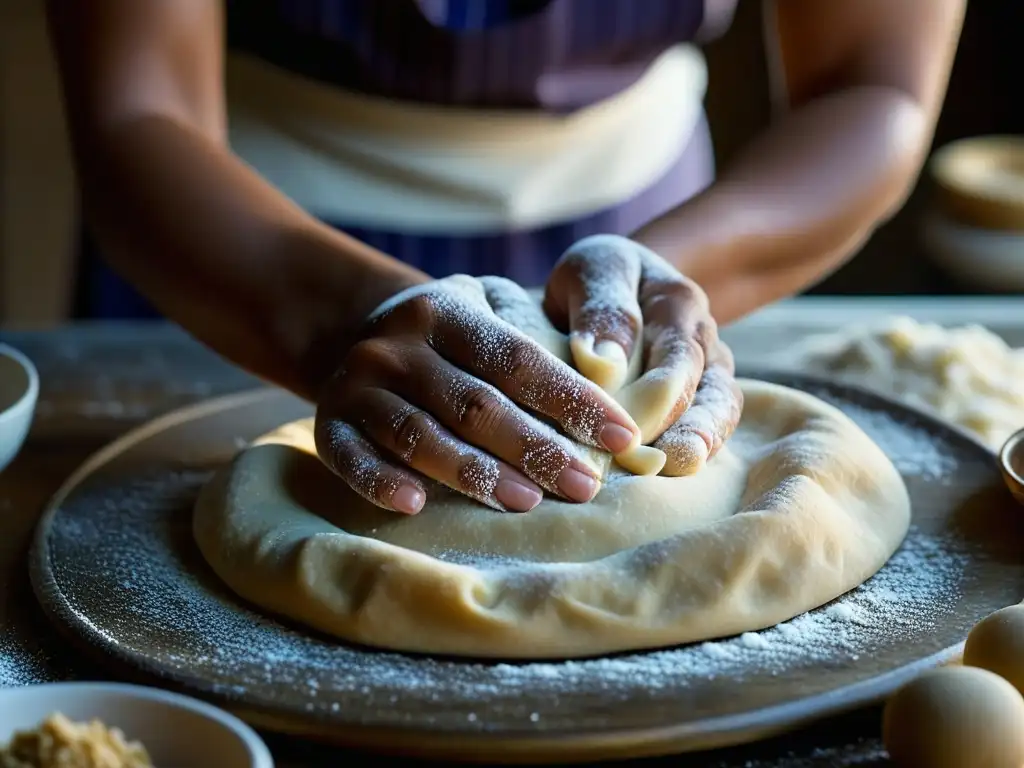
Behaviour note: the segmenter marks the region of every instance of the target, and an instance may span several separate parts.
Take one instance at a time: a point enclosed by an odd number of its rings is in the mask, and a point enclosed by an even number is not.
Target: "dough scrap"
[[[599,452],[580,449],[605,477],[596,499],[582,506],[548,498],[528,514],[499,513],[440,486],[432,486],[425,510],[412,518],[380,510],[357,496],[316,458],[311,419],[285,425],[247,447],[203,489],[195,509],[194,532],[201,551],[216,573],[240,596],[272,612],[343,639],[392,650],[498,658],[570,658],[701,641],[769,627],[832,600],[872,576],[900,545],[909,527],[910,503],[902,478],[881,450],[843,412],[807,394],[769,383],[741,380],[745,415],[730,442],[697,474],[681,477],[635,476]],[[524,322],[508,311],[503,316],[564,359],[569,359],[568,339],[534,311]],[[631,364],[623,391],[637,384],[635,359]],[[654,408],[667,406],[655,396]]]

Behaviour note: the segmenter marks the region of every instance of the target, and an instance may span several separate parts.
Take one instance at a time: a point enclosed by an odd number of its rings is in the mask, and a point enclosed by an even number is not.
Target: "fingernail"
[[[609,423],[602,428],[600,435],[600,439],[604,447],[613,454],[617,454],[629,448],[634,438],[633,433],[627,428],[617,424]]]
[[[559,475],[557,485],[560,491],[568,498],[583,502],[591,500],[596,494],[599,486],[596,480],[577,470],[567,467]]]
[[[495,498],[504,506],[512,511],[525,512],[530,511],[539,504],[542,499],[542,493],[514,480],[508,479],[501,479],[495,489]]]
[[[594,350],[595,354],[603,359],[620,364],[625,364],[628,362],[625,350],[620,344],[614,341],[605,339],[596,344]]]
[[[570,336],[570,341],[575,341],[580,350],[584,352],[595,352],[595,338],[592,332],[573,331]]]
[[[425,502],[425,494],[419,489],[414,486],[408,485],[403,485],[392,495],[392,505],[396,511],[411,515],[417,514],[422,508]]]

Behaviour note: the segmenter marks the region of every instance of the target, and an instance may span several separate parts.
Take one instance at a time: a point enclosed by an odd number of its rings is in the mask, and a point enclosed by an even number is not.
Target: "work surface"
[[[65,679],[94,679],[107,676],[72,655],[41,618],[27,582],[24,555],[37,516],[52,493],[87,456],[129,428],[168,411],[202,399],[259,386],[259,382],[230,366],[169,325],[76,326],[45,332],[7,332],[0,339],[25,351],[39,367],[41,383],[40,405],[30,439],[19,459],[0,476],[0,686]],[[845,327],[896,312],[949,325],[977,323],[987,326],[1015,345],[1024,345],[1024,300],[867,300],[805,299],[773,307],[723,331],[741,365],[754,367],[771,366],[774,355],[804,335]],[[870,710],[818,725],[810,730],[738,750],[673,760],[671,765],[731,768],[802,768],[806,766],[879,766],[887,764],[877,738],[879,712]],[[336,762],[338,753],[268,736],[279,765],[288,768],[325,766]]]

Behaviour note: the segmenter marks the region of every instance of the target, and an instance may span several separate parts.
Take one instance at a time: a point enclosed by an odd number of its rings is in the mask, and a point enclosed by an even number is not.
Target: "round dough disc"
[[[431,489],[428,506],[417,516],[402,516],[372,507],[327,470],[316,456],[310,420],[285,425],[242,452],[205,487],[195,508],[194,531],[200,549],[217,574],[240,596],[270,611],[346,640],[395,650],[501,658],[568,658],[699,641],[769,627],[830,601],[872,576],[899,546],[909,526],[910,503],[900,475],[879,448],[842,412],[810,395],[774,384],[741,380],[746,410],[730,442],[698,473],[689,477],[635,476],[612,466],[597,497],[588,504],[568,504],[550,498],[525,515],[497,512],[438,486]]]

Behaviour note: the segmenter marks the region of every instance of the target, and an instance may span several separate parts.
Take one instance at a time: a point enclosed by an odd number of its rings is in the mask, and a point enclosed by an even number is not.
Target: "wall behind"
[[[75,197],[73,178],[55,68],[45,30],[43,0],[0,0],[0,321],[19,326],[47,325],[64,319],[70,306],[71,286],[40,278],[55,274],[69,274],[74,235]]]

